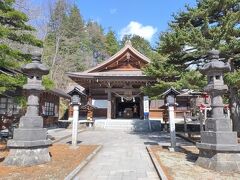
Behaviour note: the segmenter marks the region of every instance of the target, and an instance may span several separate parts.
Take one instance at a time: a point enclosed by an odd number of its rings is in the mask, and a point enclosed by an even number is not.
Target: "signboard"
[[[144,96],[144,113],[149,113],[149,97],[148,96]]]
[[[144,116],[145,114],[148,115],[149,113],[149,97],[148,96],[144,96],[144,103],[143,101],[144,105],[143,103],[144,107]]]
[[[71,98],[71,103],[74,105],[78,105],[80,102],[80,96],[78,95],[73,95]]]

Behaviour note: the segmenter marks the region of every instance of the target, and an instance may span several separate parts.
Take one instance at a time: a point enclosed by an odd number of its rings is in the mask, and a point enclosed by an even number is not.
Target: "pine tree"
[[[117,40],[115,32],[110,29],[106,35],[106,39],[105,46],[107,53],[111,56],[115,54],[119,49],[119,45]]]
[[[1,40],[0,49],[0,68],[4,68],[17,69],[19,68],[30,59],[30,54],[22,51],[23,47],[28,46],[33,46],[40,47],[42,46],[42,42],[36,38],[31,34],[34,30],[31,26],[27,25],[28,17],[23,13],[14,9],[14,0],[6,0],[4,1],[0,1],[0,36]],[[2,72],[0,75],[0,93],[10,89],[14,89],[19,86],[23,85],[25,78],[20,74],[10,77]]]
[[[239,106],[239,101],[237,96],[239,88],[240,75],[239,71],[240,61],[240,9],[239,0],[222,0],[218,1],[212,0],[197,0],[197,6],[192,8],[187,5],[187,10],[179,13],[174,16],[174,20],[170,24],[170,30],[161,35],[158,50],[159,53],[166,57],[169,65],[173,65],[176,70],[183,73],[182,78],[189,69],[193,68],[197,69],[207,61],[206,54],[213,48],[221,50],[221,57],[223,58],[231,64],[232,72],[227,75],[226,81],[229,85],[230,99],[231,113],[235,130],[240,128],[240,124],[238,123],[239,115],[237,112],[237,106]],[[177,85],[181,80],[181,78],[175,80]],[[197,82],[200,79],[196,79]]]

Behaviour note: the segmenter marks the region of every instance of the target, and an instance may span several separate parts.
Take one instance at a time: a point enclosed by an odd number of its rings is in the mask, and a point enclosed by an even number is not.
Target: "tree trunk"
[[[239,112],[238,107],[239,109],[240,102],[238,98],[238,90],[237,88],[233,86],[229,86],[229,103],[230,113],[230,117],[232,121],[233,131],[236,131],[238,135],[239,137],[240,135],[240,119]],[[229,58],[228,63],[230,64],[231,68],[231,72],[233,72],[235,71],[235,67],[234,64],[233,59]]]
[[[52,62],[50,76],[52,80],[54,77],[54,67],[56,63],[56,60],[58,53],[60,41],[60,38],[57,34],[55,45],[55,51],[54,56]]]
[[[239,107],[238,92],[237,88],[233,87],[231,87],[229,88],[230,94],[230,108],[231,116],[230,116],[232,120],[233,126],[233,131],[234,131],[238,132],[238,136],[240,136],[240,123],[239,118],[240,118],[238,109]]]

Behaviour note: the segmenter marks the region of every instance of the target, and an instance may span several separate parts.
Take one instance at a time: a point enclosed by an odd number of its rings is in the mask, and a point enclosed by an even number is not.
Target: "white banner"
[[[144,96],[144,103],[143,101],[144,105],[144,114],[147,113],[149,113],[149,97],[148,96]]]

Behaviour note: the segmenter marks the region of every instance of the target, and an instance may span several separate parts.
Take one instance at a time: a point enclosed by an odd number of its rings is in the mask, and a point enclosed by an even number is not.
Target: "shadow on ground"
[[[157,145],[168,146],[170,143],[170,134],[165,132],[146,132],[134,131],[130,131],[129,134],[131,134],[138,135],[141,139],[145,139],[146,141],[143,143],[146,145]],[[179,137],[176,137],[177,145],[178,146],[191,146],[194,144],[192,143],[187,141]]]
[[[187,149],[183,147],[179,147],[180,151],[180,152],[185,154],[186,160],[194,163],[197,159],[198,158],[198,154],[193,152],[192,151]]]
[[[0,158],[0,163],[4,161],[5,157],[1,157],[3,158]]]
[[[77,144],[81,144],[83,142],[81,141],[77,141]],[[72,144],[72,141],[68,141],[67,144]]]

